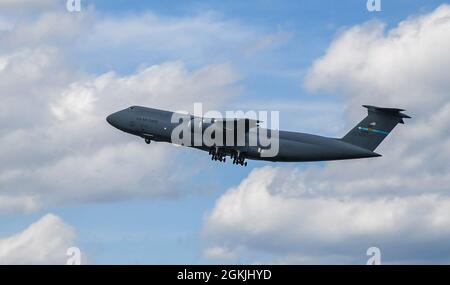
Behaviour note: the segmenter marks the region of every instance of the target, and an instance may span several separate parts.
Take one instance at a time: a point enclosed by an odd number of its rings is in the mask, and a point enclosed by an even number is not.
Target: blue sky
[[[126,76],[134,73],[143,66],[149,66],[181,60],[189,71],[211,64],[229,63],[240,78],[235,85],[240,95],[226,99],[219,108],[223,110],[239,108],[252,109],[253,104],[261,108],[275,108],[281,112],[281,128],[340,136],[347,127],[345,119],[344,98],[323,90],[313,92],[304,88],[303,82],[306,74],[316,59],[324,55],[331,42],[348,28],[369,21],[380,21],[387,24],[387,29],[394,27],[401,21],[413,15],[430,13],[444,2],[412,0],[382,1],[382,11],[370,13],[366,9],[366,0],[327,1],[131,1],[83,0],[83,13],[91,6],[95,7],[95,17],[112,19],[131,18],[150,13],[161,19],[172,21],[205,15],[219,21],[243,27],[256,38],[271,39],[267,45],[247,53],[242,51],[242,38],[228,44],[224,39],[223,47],[211,45],[209,50],[175,52],[155,49],[150,52],[138,47],[131,47],[126,44],[106,44],[94,53],[88,43],[74,41],[73,45],[64,47],[67,60],[73,68],[93,77],[113,70],[118,76]],[[216,262],[202,257],[202,250],[212,244],[203,231],[205,217],[212,211],[217,200],[229,189],[237,186],[256,168],[260,168],[268,164],[261,162],[250,162],[248,168],[242,168],[210,162],[208,155],[192,150],[177,150],[175,157],[186,170],[201,160],[202,167],[193,174],[183,178],[182,194],[175,197],[144,197],[138,196],[127,199],[102,202],[92,201],[77,203],[54,203],[30,212],[20,213],[7,213],[0,216],[0,236],[8,236],[21,231],[47,213],[53,213],[76,229],[77,237],[75,242],[87,255],[90,262],[104,264],[199,264]],[[329,116],[317,125],[300,121],[295,105],[309,104],[316,106],[310,113],[320,112],[321,106],[325,106]],[[252,249],[242,249],[243,253],[233,262],[248,263],[271,259],[274,254]],[[324,163],[288,165],[300,171],[324,167]],[[116,138],[125,141],[135,139],[117,134]],[[365,259],[363,255],[355,258],[363,263]],[[45,9],[36,13],[45,13]]]

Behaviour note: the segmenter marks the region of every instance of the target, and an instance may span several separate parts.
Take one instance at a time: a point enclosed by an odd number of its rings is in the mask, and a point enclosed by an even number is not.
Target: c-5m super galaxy
[[[382,156],[374,152],[378,146],[394,128],[399,123],[404,124],[403,118],[411,118],[403,112],[405,110],[394,108],[385,108],[367,105],[363,105],[368,111],[368,115],[345,135],[341,138],[331,138],[305,133],[286,131],[276,131],[260,127],[260,121],[246,118],[222,119],[206,118],[139,106],[133,106],[109,115],[106,120],[114,127],[127,133],[141,137],[148,145],[152,141],[173,143],[180,144],[174,141],[173,133],[180,127],[182,119],[174,121],[174,117],[187,118],[184,122],[188,131],[189,140],[195,140],[193,134],[198,130],[204,133],[209,127],[212,139],[221,134],[223,143],[208,143],[204,141],[197,143],[180,143],[183,145],[209,152],[213,160],[225,162],[227,156],[231,157],[234,165],[247,165],[246,159],[287,162],[323,161],[366,158]],[[259,138],[260,133],[266,134],[273,142],[276,138],[277,150],[274,155],[267,155],[268,145]],[[244,126],[241,138],[235,129],[229,127]],[[227,137],[234,137],[229,144]],[[239,139],[244,143],[236,144]]]

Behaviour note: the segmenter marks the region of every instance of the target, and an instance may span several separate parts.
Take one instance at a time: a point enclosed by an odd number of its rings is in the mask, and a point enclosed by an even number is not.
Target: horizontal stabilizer
[[[393,108],[389,108],[379,107],[368,105],[363,105],[363,107],[367,108],[369,112],[382,113],[392,116],[402,118],[411,118],[411,117],[401,112],[406,111],[403,109]],[[398,123],[402,123],[403,125],[404,121],[402,120]]]

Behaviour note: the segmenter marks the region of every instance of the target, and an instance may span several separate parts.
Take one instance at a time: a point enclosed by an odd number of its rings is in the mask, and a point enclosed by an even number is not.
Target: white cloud
[[[60,93],[41,94],[39,99],[32,96],[31,100],[38,100],[43,107],[37,110],[27,104],[21,104],[26,98],[10,98],[11,109],[20,112],[15,114],[20,121],[33,120],[29,125],[22,123],[20,129],[5,126],[6,131],[0,139],[2,161],[0,185],[6,197],[24,193],[26,199],[33,194],[35,204],[39,205],[53,202],[114,200],[120,198],[143,196],[170,196],[175,194],[175,190],[187,186],[180,181],[195,169],[183,170],[183,165],[166,159],[169,154],[173,157],[177,156],[177,151],[169,145],[154,144],[147,146],[139,139],[124,135],[107,124],[105,118],[109,114],[132,105],[159,107],[166,109],[181,109],[192,108],[194,102],[200,101],[214,107],[235,94],[231,86],[237,78],[229,65],[208,66],[193,72],[187,71],[179,61],[145,68],[130,76],[119,76],[113,73],[107,73],[90,79],[73,82],[68,88],[59,89]],[[34,80],[46,80],[44,75],[39,72],[37,77],[32,79],[30,85],[35,87]]]
[[[450,27],[450,5],[442,5],[431,13],[425,15],[410,17],[391,30],[385,32],[385,24],[378,22],[371,22],[353,27],[345,31],[334,40],[323,57],[315,61],[308,73],[304,84],[312,90],[323,90],[341,93],[346,97],[349,106],[353,108],[363,102],[369,104],[373,103],[404,107],[418,115],[427,115],[432,111],[448,102],[448,90],[450,86],[448,76],[450,40],[448,34]]]
[[[37,8],[48,8],[54,6],[59,2],[61,2],[62,1],[52,0],[38,0],[40,1],[32,0],[0,0],[0,8],[5,9],[16,9]]]
[[[378,244],[385,255],[384,262],[410,262],[423,263],[446,262],[450,261],[450,250],[445,242],[450,238],[448,215],[450,175],[450,133],[446,127],[450,122],[449,83],[450,53],[450,6],[443,5],[431,13],[409,18],[385,33],[383,23],[370,23],[350,28],[335,39],[324,56],[316,61],[311,68],[305,82],[310,89],[343,93],[349,116],[348,129],[365,115],[360,105],[368,104],[406,108],[413,118],[395,129],[377,151],[383,154],[382,158],[327,163],[324,167],[312,167],[302,170],[269,167],[255,170],[238,186],[227,191],[217,202],[205,221],[205,231],[209,238],[219,244],[226,244],[231,248],[242,247],[274,255],[272,262],[365,263],[365,249]]]
[[[228,249],[228,248],[221,246],[215,246],[204,249],[203,253],[203,257],[207,259],[210,259],[224,261],[230,261],[235,259],[236,258],[236,254]]]
[[[76,237],[74,229],[69,225],[65,223],[58,217],[52,214],[47,214],[24,230],[10,237],[0,239],[0,264],[57,264],[62,265],[66,263],[67,258],[66,253],[68,248],[74,246],[75,237]]]
[[[177,158],[178,151],[169,145],[158,144],[146,145],[140,139],[125,135],[107,124],[105,118],[109,114],[132,105],[139,105],[167,109],[192,109],[194,102],[202,102],[208,107],[216,107],[237,94],[236,83],[240,78],[230,64],[222,63],[207,65],[189,70],[182,61],[171,61],[160,64],[144,65],[126,76],[113,71],[97,74],[89,74],[80,70],[79,66],[69,60],[71,43],[76,45],[86,40],[78,34],[90,23],[100,26],[122,24],[133,29],[134,23],[142,28],[147,20],[156,25],[164,26],[165,21],[154,16],[145,16],[133,18],[103,18],[90,9],[82,17],[54,12],[39,15],[36,20],[22,19],[15,22],[12,31],[0,35],[1,40],[11,44],[0,49],[0,94],[2,101],[0,112],[2,135],[0,139],[0,212],[18,210],[30,211],[49,204],[103,201],[141,197],[170,197],[180,194],[183,188],[189,188],[186,177],[198,170],[191,167],[185,167]],[[177,37],[178,33],[191,33],[192,44],[196,44],[194,30],[201,30],[204,23],[209,25],[210,33],[231,33],[229,25],[216,23],[212,17],[185,19],[169,19],[171,29],[164,29],[164,37]],[[157,36],[151,33],[143,39],[158,41]],[[185,26],[192,27],[189,31],[184,30]],[[62,38],[67,41],[55,43]],[[65,27],[73,27],[69,31]]]
[[[401,251],[414,250],[413,246],[432,246],[436,241],[440,245],[450,238],[450,233],[447,229],[450,224],[449,212],[450,198],[432,194],[425,194],[406,197],[387,197],[361,198],[317,193],[308,185],[307,180],[303,180],[296,170],[267,167],[253,171],[238,187],[230,190],[218,200],[206,223],[206,234],[214,240],[258,250],[309,257],[326,248],[325,254],[355,254],[355,259],[364,254],[363,250],[376,243],[385,249],[398,254],[395,258],[410,258]],[[323,177],[324,181],[331,182],[334,177]],[[405,236],[408,241],[404,244],[398,244]],[[292,182],[298,179],[297,183]]]
[[[38,209],[39,207],[37,202],[34,196],[32,195],[22,195],[18,196],[10,195],[0,195],[0,207],[1,211],[8,212],[21,211],[30,212]],[[2,178],[3,178],[11,173],[4,173],[3,175],[2,173]]]
[[[13,24],[8,21],[1,18],[0,19],[0,32],[4,32],[11,31],[13,28]]]

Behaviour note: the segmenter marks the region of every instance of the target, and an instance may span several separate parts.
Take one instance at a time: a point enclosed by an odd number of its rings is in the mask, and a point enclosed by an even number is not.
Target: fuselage
[[[315,135],[297,132],[285,131],[276,131],[255,127],[246,131],[245,136],[245,145],[234,145],[212,146],[204,143],[187,145],[188,146],[214,154],[220,151],[222,157],[230,156],[235,158],[239,155],[246,159],[292,162],[319,161],[363,158],[381,156],[374,152],[346,142],[337,138],[331,138]],[[133,106],[110,115],[107,118],[108,123],[120,130],[130,134],[138,136],[145,139],[147,143],[153,141],[173,143],[172,134],[176,127],[180,125],[180,122],[173,122],[173,115],[178,113],[156,109],[137,106]],[[258,132],[265,132],[272,141],[276,139],[278,144],[276,153],[268,155],[268,145],[263,145],[258,136]],[[250,141],[257,142],[253,145],[248,144]]]

